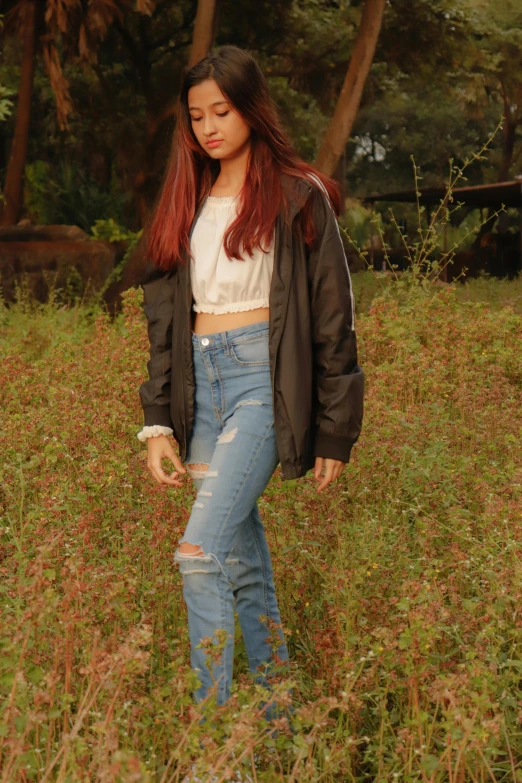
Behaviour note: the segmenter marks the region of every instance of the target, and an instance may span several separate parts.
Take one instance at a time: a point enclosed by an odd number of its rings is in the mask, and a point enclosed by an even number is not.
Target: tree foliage
[[[411,157],[415,158],[425,184],[442,183],[447,175],[449,157],[458,162],[480,147],[503,115],[507,118],[487,160],[478,162],[467,172],[470,183],[477,184],[516,175],[522,154],[522,9],[518,0],[505,0],[500,6],[492,0],[389,0],[379,40],[347,148],[347,191],[354,195],[412,186]],[[117,214],[101,214],[95,217],[121,219],[137,230],[152,204],[162,175],[175,121],[175,100],[190,51],[197,8],[196,0],[98,0],[94,2],[49,0],[43,24],[47,33],[52,32],[52,52],[37,59],[28,156],[29,163],[44,162],[55,181],[63,161],[81,172],[85,181],[95,181],[122,200]],[[333,113],[355,43],[363,0],[266,0],[220,1],[216,9],[216,44],[232,43],[248,49],[259,59],[288,130],[300,154],[313,161]],[[7,89],[18,90],[19,47],[15,25],[6,26],[0,82]],[[14,115],[0,126],[0,167],[4,167],[14,126]],[[3,4],[13,15],[25,0]]]
[[[517,173],[516,166],[522,153],[522,135],[520,124],[522,89],[522,8],[516,0],[509,0],[500,7],[489,0],[468,0],[424,2],[420,0],[395,0],[387,17],[362,107],[358,117],[349,149],[353,191],[359,194],[411,186],[411,155],[415,158],[423,177],[423,184],[441,184],[447,178],[449,158],[461,162],[481,146],[504,116],[503,132],[494,139],[487,161],[475,164],[468,173],[472,185],[507,178]]]

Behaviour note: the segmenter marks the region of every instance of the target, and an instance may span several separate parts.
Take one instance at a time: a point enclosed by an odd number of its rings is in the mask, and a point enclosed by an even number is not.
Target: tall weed
[[[370,296],[357,321],[360,357],[367,379],[365,425],[351,463],[337,483],[318,496],[312,478],[282,483],[277,471],[261,500],[292,665],[291,678],[278,686],[276,697],[284,710],[292,686],[294,711],[269,727],[260,709],[265,694],[248,680],[240,638],[236,650],[236,680],[231,704],[194,706],[182,585],[171,558],[189,515],[194,492],[188,479],[183,489],[156,485],[146,468],[146,451],[135,437],[142,421],[137,391],[146,374],[148,343],[140,289],[125,292],[123,313],[112,321],[105,311],[23,301],[2,310],[0,320],[3,359],[0,370],[2,460],[0,464],[0,777],[1,781],[178,783],[193,768],[200,779],[230,780],[236,767],[261,782],[294,781],[432,781],[436,783],[519,780],[522,754],[520,683],[522,480],[519,447],[522,425],[521,316],[513,305],[512,288],[483,280],[468,297],[463,286],[389,286],[383,294]],[[493,305],[478,298],[491,292]]]

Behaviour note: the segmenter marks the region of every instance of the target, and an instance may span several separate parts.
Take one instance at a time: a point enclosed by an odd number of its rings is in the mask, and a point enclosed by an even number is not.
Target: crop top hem
[[[244,301],[235,303],[228,303],[221,305],[213,305],[208,303],[194,304],[193,307],[194,312],[208,313],[217,315],[235,312],[242,312],[261,308],[265,308],[269,306],[269,298],[263,298],[263,299]]]

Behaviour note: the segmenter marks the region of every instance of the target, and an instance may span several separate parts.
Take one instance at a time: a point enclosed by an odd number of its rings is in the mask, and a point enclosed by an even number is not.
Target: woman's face
[[[208,79],[188,90],[188,106],[191,119],[191,125],[195,136],[200,145],[210,157],[219,160],[231,159],[237,157],[249,146],[251,130],[249,126],[227,100],[213,79]]]

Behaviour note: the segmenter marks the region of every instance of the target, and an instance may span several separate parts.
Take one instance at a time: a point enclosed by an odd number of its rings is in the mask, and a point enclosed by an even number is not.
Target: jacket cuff
[[[322,433],[318,433],[315,438],[314,449],[314,456],[319,457],[333,459],[348,463],[350,459],[351,452],[354,442],[342,437]]]
[[[144,425],[149,426],[158,425],[168,427],[173,429],[173,426],[170,413],[170,405],[166,404],[167,405],[156,405],[143,407],[144,417]]]
[[[161,425],[154,425],[152,426],[144,426],[142,430],[137,434],[137,438],[142,442],[146,442],[148,438],[156,437],[162,435],[173,435],[173,430],[169,427],[165,427]]]

